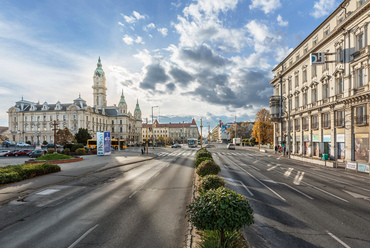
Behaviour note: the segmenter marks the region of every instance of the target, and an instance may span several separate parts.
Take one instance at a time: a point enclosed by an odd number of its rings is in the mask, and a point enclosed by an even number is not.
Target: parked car
[[[4,147],[10,147],[15,146],[15,143],[13,143],[9,141],[4,141],[1,145]]]
[[[49,144],[40,146],[42,147],[40,148],[54,148],[54,144],[52,143]],[[57,148],[61,148],[62,146],[57,144],[56,146]]]
[[[31,150],[22,150],[20,151],[19,151],[15,153],[14,154],[15,157],[20,156],[26,156],[32,152]]]
[[[172,148],[181,148],[181,145],[179,144],[175,144],[170,147]]]
[[[9,153],[11,151],[7,150],[3,150],[5,151],[0,151],[0,157],[5,156],[5,154]]]
[[[227,149],[231,150],[235,150],[235,145],[233,143],[229,143],[227,146]]]
[[[24,142],[21,142],[17,143],[17,146],[22,147],[26,147],[31,146],[31,145]]]
[[[47,152],[44,150],[35,150],[29,154],[29,157],[33,158],[37,158],[46,154]]]
[[[4,154],[5,157],[14,156],[14,154],[18,152],[20,150],[10,150],[12,151],[8,151],[8,152]]]

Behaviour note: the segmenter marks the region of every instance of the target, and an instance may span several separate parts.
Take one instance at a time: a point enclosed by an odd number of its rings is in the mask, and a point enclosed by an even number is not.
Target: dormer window
[[[30,111],[36,111],[37,109],[36,105],[31,105]]]

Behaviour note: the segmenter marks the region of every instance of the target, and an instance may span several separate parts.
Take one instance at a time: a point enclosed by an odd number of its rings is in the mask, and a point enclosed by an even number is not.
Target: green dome
[[[99,57],[96,70],[94,71],[94,75],[98,75],[100,77],[105,76],[105,74],[102,68],[101,60],[100,59],[100,55]]]

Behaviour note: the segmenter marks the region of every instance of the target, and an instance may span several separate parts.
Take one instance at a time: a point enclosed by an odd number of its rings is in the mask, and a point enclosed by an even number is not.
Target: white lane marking
[[[48,189],[37,193],[35,194],[39,195],[49,195],[59,191],[61,190],[55,189]]]
[[[352,248],[350,246],[345,243],[337,237],[328,231],[326,231],[330,236],[345,247],[348,248]]]
[[[257,181],[273,193],[277,196],[284,201],[286,201],[285,199],[276,192],[266,185],[261,181],[248,172],[244,169],[238,165],[236,164],[232,161],[237,167],[246,173]]]
[[[314,188],[318,190],[331,196],[343,201],[348,203],[348,201],[342,198],[328,192],[317,187],[307,183],[303,182],[302,183]]]
[[[91,228],[86,232],[78,239],[72,244],[67,248],[72,248],[74,247],[84,238],[98,226],[98,224],[96,225],[95,226]]]
[[[359,194],[352,192],[344,190],[343,191],[349,194],[355,198],[359,199],[370,200],[370,197]]]
[[[278,183],[273,180],[269,179],[266,179],[261,181],[269,182],[275,184],[276,184]]]
[[[134,191],[129,197],[130,200],[137,192],[138,191]]]
[[[303,179],[305,172],[298,171],[298,172],[293,182],[295,185],[300,185],[300,184]]]
[[[232,181],[232,182],[236,182],[242,185],[248,193],[252,196],[254,196],[254,194],[243,184],[244,183],[238,180],[236,180],[229,178],[225,178],[225,180]]]
[[[279,183],[286,186],[299,193],[312,200],[315,199],[302,192],[289,185],[285,183]]]
[[[278,167],[278,165],[274,165],[276,166],[271,167],[268,169],[266,170],[269,171],[273,170]]]
[[[289,177],[294,169],[293,168],[289,168],[284,174],[285,177]]]

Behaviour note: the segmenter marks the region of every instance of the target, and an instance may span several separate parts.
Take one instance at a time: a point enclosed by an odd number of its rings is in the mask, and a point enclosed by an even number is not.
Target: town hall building
[[[88,130],[92,137],[96,137],[96,131],[110,131],[113,139],[125,139],[128,144],[138,144],[142,143],[142,116],[138,101],[134,110],[134,115],[129,111],[123,92],[118,105],[108,106],[107,99],[107,92],[105,72],[103,71],[101,61],[99,56],[96,70],[94,71],[93,82],[93,106],[88,106],[85,100],[80,96],[71,103],[62,103],[58,101],[54,104],[44,103],[37,103],[23,99],[17,101],[13,107],[9,108],[8,112],[10,133],[9,140],[15,142],[22,142],[41,143],[45,141],[52,144],[54,141],[54,120],[58,125],[58,129],[68,128],[72,134],[76,134],[80,128],[84,128]]]

